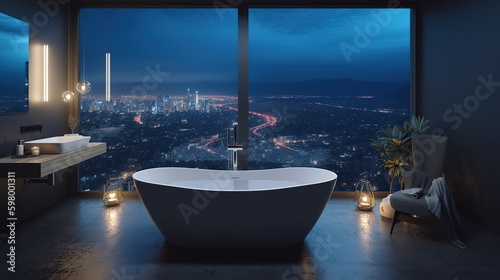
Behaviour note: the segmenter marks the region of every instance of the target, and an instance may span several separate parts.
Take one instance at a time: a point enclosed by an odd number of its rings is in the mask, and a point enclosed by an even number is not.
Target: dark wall
[[[67,30],[68,8],[65,0],[49,1],[58,5],[43,7],[39,4],[48,1],[21,0],[17,1],[0,1],[0,11],[9,15],[29,22],[31,27],[30,38],[29,102],[30,108],[28,113],[8,115],[0,115],[0,158],[14,154],[14,149],[18,139],[30,140],[60,135],[70,132],[67,124],[68,104],[64,103],[60,96],[67,88],[68,81],[67,54]],[[43,184],[37,184],[23,185],[24,178],[16,178],[16,206],[18,219],[22,220],[38,212],[65,197],[68,189],[67,171],[62,171],[56,174],[56,186],[49,187]],[[49,45],[49,102],[43,103],[43,44]],[[7,193],[7,179],[0,179],[0,219],[6,215]],[[20,134],[20,127],[22,126],[44,124],[43,133],[35,132]],[[2,174],[3,178],[7,174]]]
[[[445,168],[445,174],[460,212],[465,216],[470,218],[494,232],[500,235],[500,219],[496,218],[500,199],[500,147],[500,131],[499,127],[500,111],[500,2],[495,0],[468,1],[464,0],[441,0],[439,1],[421,1],[417,9],[416,27],[417,41],[417,112],[429,118],[434,128],[442,128],[449,139],[447,162]]]

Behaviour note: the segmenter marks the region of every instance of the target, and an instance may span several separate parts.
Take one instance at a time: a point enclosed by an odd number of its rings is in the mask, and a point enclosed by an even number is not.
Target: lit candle
[[[40,155],[40,151],[39,147],[35,146],[31,148],[31,155],[34,156],[38,156]]]
[[[120,193],[115,190],[113,190],[105,193],[105,196],[104,201],[107,207],[108,206],[114,206],[119,204],[121,200]]]
[[[114,202],[117,200],[116,195],[116,193],[115,192],[111,192],[109,195],[109,199],[107,200]]]
[[[359,199],[358,202],[358,208],[362,210],[369,210],[374,206],[372,206],[370,198],[366,194],[362,194]]]

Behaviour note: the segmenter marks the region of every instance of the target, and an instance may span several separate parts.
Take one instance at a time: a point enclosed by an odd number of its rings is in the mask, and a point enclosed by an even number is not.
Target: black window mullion
[[[238,10],[238,123],[239,125],[238,136],[241,142],[239,144],[243,145],[243,151],[239,152],[238,161],[239,170],[248,170],[249,138],[249,101],[248,86],[249,88],[248,71],[248,7],[239,7]]]

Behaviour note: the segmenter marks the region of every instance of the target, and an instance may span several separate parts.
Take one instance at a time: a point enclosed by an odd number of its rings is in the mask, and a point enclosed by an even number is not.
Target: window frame
[[[328,5],[321,1],[316,0],[308,1],[302,0],[298,1],[294,0],[284,3],[278,0],[254,0],[250,2],[243,0],[181,0],[167,1],[156,0],[144,2],[135,0],[123,1],[116,1],[82,0],[70,6],[70,16],[68,20],[68,37],[70,49],[69,57],[70,71],[69,83],[74,84],[78,81],[79,59],[79,24],[80,20],[79,13],[81,8],[211,8],[234,8],[238,15],[238,122],[239,126],[238,137],[242,140],[243,150],[238,155],[238,165],[240,170],[248,170],[249,166],[248,148],[249,138],[249,91],[248,48],[249,9],[254,8],[392,8],[410,8],[410,114],[415,114],[417,101],[416,96],[416,39],[415,29],[416,11],[416,4],[410,0],[391,0],[387,1],[371,0],[358,0],[348,1],[334,0]],[[80,116],[80,97],[76,101],[68,105],[69,114]],[[77,189],[79,189],[80,176],[77,177]]]

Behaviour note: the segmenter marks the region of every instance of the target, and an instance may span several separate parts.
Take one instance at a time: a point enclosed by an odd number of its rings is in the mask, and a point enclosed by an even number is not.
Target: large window
[[[352,191],[361,173],[367,174],[378,189],[387,190],[388,176],[379,168],[378,155],[369,145],[370,139],[375,138],[378,129],[389,125],[398,124],[409,118],[410,98],[410,9],[365,9],[249,9],[249,45],[250,151],[249,167],[255,169],[291,166],[311,166],[329,169],[339,173],[336,191]]]
[[[237,12],[225,12],[223,21],[213,9],[139,9],[117,8],[109,9],[87,8],[80,11],[80,78],[90,81],[94,87],[90,93],[81,97],[81,133],[91,136],[92,141],[106,142],[108,150],[104,156],[82,163],[80,170],[80,191],[100,191],[107,178],[119,176],[127,178],[125,190],[134,190],[131,176],[135,171],[147,168],[163,166],[182,166],[217,169],[225,169],[227,165],[225,142],[226,129],[237,120],[237,85]],[[110,98],[106,99],[106,53],[110,53]]]
[[[191,8],[136,9],[132,8],[83,8],[80,17],[80,78],[88,80],[94,85],[92,92],[81,97],[81,134],[92,136],[92,141],[107,141],[108,153],[81,165],[80,191],[100,191],[107,178],[118,176],[128,178],[126,189],[133,190],[131,174],[140,169],[162,166],[180,166],[219,169],[227,169],[226,129],[240,118],[248,119],[248,127],[239,127],[249,131],[248,147],[249,169],[301,166],[313,166],[329,169],[339,174],[336,191],[351,191],[361,173],[366,172],[379,190],[388,190],[388,177],[379,167],[376,154],[368,142],[381,127],[398,123],[410,117],[410,9],[272,8],[248,8],[248,21],[238,21],[237,9]],[[106,52],[111,55],[111,97],[106,101]],[[238,92],[238,72],[243,69],[249,72],[247,92]],[[249,112],[238,112],[238,100],[249,103]],[[248,65],[238,65],[238,55],[247,55],[248,49]],[[248,46],[238,45],[238,36],[248,36]],[[238,34],[238,26],[248,29],[248,34]]]

